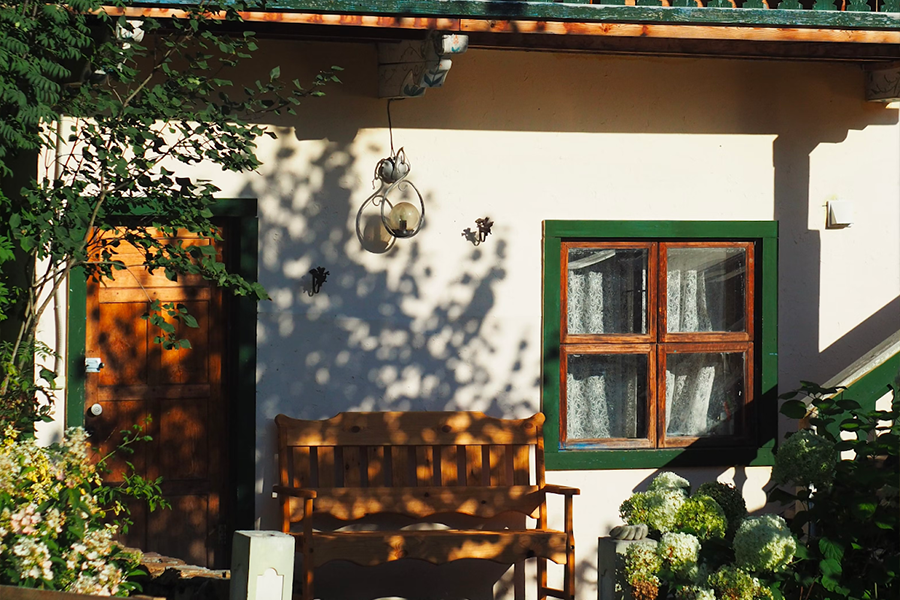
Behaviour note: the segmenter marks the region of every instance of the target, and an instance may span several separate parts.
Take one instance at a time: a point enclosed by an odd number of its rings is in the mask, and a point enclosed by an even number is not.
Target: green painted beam
[[[900,13],[835,11],[827,10],[788,10],[784,9],[630,6],[574,3],[458,0],[274,0],[265,4],[265,12],[297,12],[330,14],[402,16],[514,20],[570,21],[575,22],[722,25],[780,27],[805,27],[847,29],[900,30]],[[145,0],[132,5],[159,8],[177,8],[198,5],[197,0],[171,0],[149,1]]]
[[[691,447],[682,449],[640,450],[619,450],[585,451],[573,450],[561,451],[545,448],[545,469],[550,470],[577,470],[648,469],[712,466],[718,467],[739,465],[754,466],[770,466],[774,464],[773,442],[758,448],[715,448]]]
[[[843,393],[844,398],[855,400],[867,409],[874,410],[876,401],[889,392],[892,386],[900,386],[900,353],[897,353],[848,387]]]

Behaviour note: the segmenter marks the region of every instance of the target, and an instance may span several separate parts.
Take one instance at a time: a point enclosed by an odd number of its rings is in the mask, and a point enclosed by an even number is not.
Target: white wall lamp
[[[854,211],[853,203],[848,200],[829,200],[827,203],[827,216],[826,227],[830,229],[846,228],[852,225],[854,221]]]

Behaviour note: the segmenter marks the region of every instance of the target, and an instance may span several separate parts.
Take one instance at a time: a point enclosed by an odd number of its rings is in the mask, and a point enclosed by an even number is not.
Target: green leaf
[[[842,573],[841,563],[837,560],[833,558],[827,558],[819,562],[819,568],[822,575],[821,580],[823,587],[829,591],[836,591],[840,584],[840,577]]]
[[[807,406],[804,402],[797,400],[788,400],[781,405],[780,412],[790,418],[797,419],[801,419],[807,415]]]
[[[270,71],[270,81],[274,81],[280,77],[280,68],[281,67],[277,66]]]
[[[855,431],[860,429],[861,425],[856,419],[850,418],[851,419],[846,419],[840,423],[840,429],[844,431]]]
[[[859,403],[853,400],[848,399],[846,400],[838,400],[837,405],[846,411],[857,410],[861,409],[862,407]]]
[[[843,557],[844,553],[843,547],[839,544],[827,538],[821,538],[818,544],[820,551],[825,558],[833,559],[840,562]]]
[[[183,321],[188,327],[194,328],[198,328],[199,326],[198,322],[195,317],[189,314],[185,314],[181,316]]]

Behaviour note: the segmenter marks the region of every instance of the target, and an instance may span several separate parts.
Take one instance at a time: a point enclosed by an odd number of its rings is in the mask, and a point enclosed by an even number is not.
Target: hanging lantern
[[[408,238],[416,235],[424,223],[425,206],[423,198],[414,184],[406,179],[411,169],[411,165],[406,156],[403,147],[397,153],[378,162],[375,169],[375,178],[381,182],[380,189],[368,199],[376,206],[380,205],[382,222],[386,230],[395,238]],[[417,203],[405,201],[392,201],[390,197],[392,193],[403,194],[413,194]]]

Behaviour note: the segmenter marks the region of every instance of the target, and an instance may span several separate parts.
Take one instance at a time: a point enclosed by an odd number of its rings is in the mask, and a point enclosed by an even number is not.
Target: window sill
[[[547,470],[608,470],[617,469],[693,467],[770,466],[774,464],[773,442],[760,447],[734,447],[730,448],[692,447],[667,449],[589,450],[571,450],[545,451],[545,466]]]

